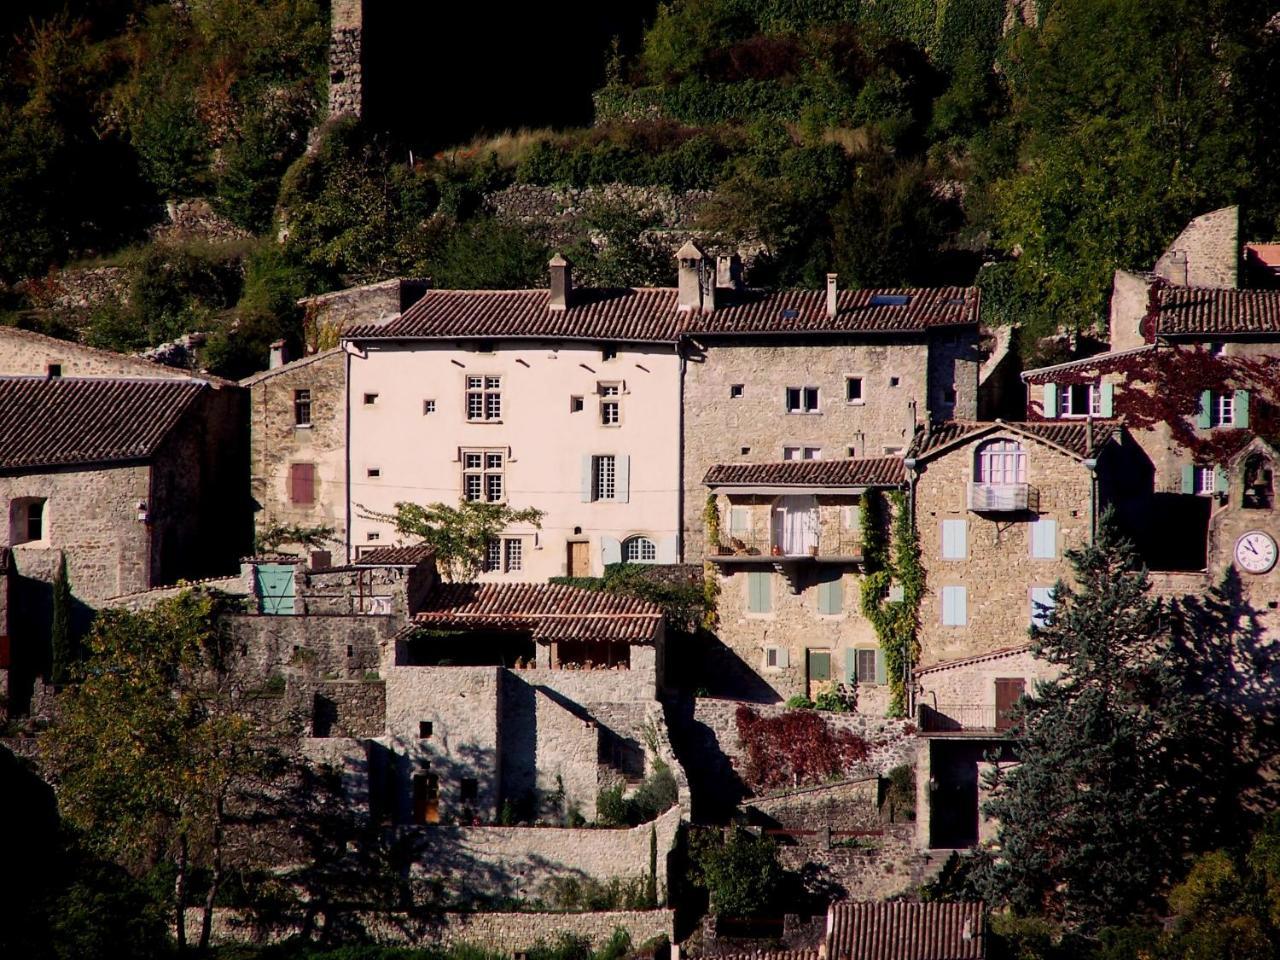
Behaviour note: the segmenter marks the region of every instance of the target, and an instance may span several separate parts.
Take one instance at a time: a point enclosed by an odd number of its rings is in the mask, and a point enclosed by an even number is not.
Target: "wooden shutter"
[[[314,504],[314,465],[309,463],[295,463],[290,466],[289,491],[290,501],[295,504],[304,505]]]
[[[1104,418],[1109,418],[1113,416],[1114,412],[1114,384],[1110,382],[1103,382],[1099,384],[1100,396],[1099,408],[1100,416]]]
[[[615,501],[624,503],[629,502],[629,455],[620,455],[615,456]]]
[[[836,572],[833,579],[825,580],[818,584],[818,610],[821,615],[834,615],[842,613],[842,577]]]
[[[967,589],[962,586],[951,586],[942,588],[943,612],[943,625],[962,626],[967,625]]]
[[[943,520],[941,524],[942,534],[942,553],[943,559],[964,560],[967,556],[967,521],[963,519],[955,519],[951,520]]]
[[[748,599],[748,611],[755,613],[765,613],[771,610],[770,574],[762,571],[750,571],[747,575]]]
[[[1234,396],[1233,419],[1233,426],[1246,429],[1249,425],[1249,390],[1236,390]]]
[[[580,472],[580,498],[582,502],[591,502],[594,497],[593,483],[594,477],[594,471],[593,456],[584,454],[581,459]]]
[[[1032,536],[1031,549],[1032,558],[1045,559],[1052,559],[1057,557],[1057,531],[1055,519],[1041,519],[1031,525]]]
[[[1194,464],[1184,464],[1181,468],[1181,490],[1183,494],[1195,494],[1195,469]]]
[[[846,683],[857,683],[857,650],[853,648],[847,648],[845,651],[845,663],[844,678]]]
[[[875,683],[884,685],[887,681],[887,671],[884,653],[882,649],[875,650],[875,668],[876,672]]]
[[[620,563],[622,558],[621,553],[621,542],[613,537],[600,537],[602,563],[606,566],[610,564]]]
[[[1203,429],[1209,428],[1211,424],[1212,391],[1206,390],[1201,393],[1197,418],[1197,427]]]
[[[1056,383],[1045,383],[1043,386],[1043,392],[1042,415],[1046,418],[1056,418],[1058,409],[1058,388]]]

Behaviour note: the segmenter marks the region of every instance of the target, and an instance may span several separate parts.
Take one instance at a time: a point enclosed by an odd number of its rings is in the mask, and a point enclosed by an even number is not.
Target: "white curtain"
[[[807,555],[818,543],[819,520],[816,499],[811,496],[780,497],[774,508],[773,539],[775,545],[779,547],[784,555]]]

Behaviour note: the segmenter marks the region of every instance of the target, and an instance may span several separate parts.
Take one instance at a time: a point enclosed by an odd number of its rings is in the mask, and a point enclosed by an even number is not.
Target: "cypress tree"
[[[1032,630],[1033,653],[1062,668],[1057,681],[1042,683],[1017,709],[1020,763],[987,776],[993,794],[983,812],[1000,823],[995,851],[978,866],[977,879],[988,899],[1009,904],[1020,912],[1046,914],[1086,933],[1111,922],[1126,922],[1155,903],[1194,842],[1198,828],[1199,761],[1195,724],[1203,715],[1185,683],[1191,676],[1165,625],[1160,601],[1149,596],[1150,580],[1132,544],[1121,536],[1110,510],[1101,519],[1095,544],[1067,553],[1078,584],[1075,590],[1060,581],[1056,587],[1056,605],[1045,627]]]
[[[51,642],[51,681],[58,685],[67,683],[75,656],[71,619],[72,613],[72,600],[65,553],[60,553],[60,558],[53,584]]]

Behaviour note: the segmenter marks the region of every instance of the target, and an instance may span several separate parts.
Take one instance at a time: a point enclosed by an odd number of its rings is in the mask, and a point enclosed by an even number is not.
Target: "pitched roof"
[[[914,668],[913,673],[917,677],[923,674],[957,668],[1025,653],[1031,649],[1029,643],[1017,646],[1002,648],[971,656]]]
[[[884,457],[882,458],[792,461],[758,464],[739,463],[712,465],[702,481],[708,486],[750,485],[787,486],[897,486],[905,480],[905,473],[902,457]]]
[[[1044,442],[1077,459],[1084,459],[1092,455],[1120,432],[1120,422],[1115,420],[1094,420],[1090,422],[1084,420],[1012,422],[997,420],[988,422],[951,421],[918,432],[907,453],[908,458],[927,459],[955,446],[988,434],[1003,431],[1015,433]],[[1092,445],[1088,440],[1092,429]]]
[[[1054,381],[1055,375],[1065,372],[1080,370],[1092,371],[1100,374],[1118,368],[1123,368],[1134,358],[1149,354],[1154,355],[1161,347],[1156,344],[1148,344],[1122,351],[1108,352],[1039,368],[1028,369],[1021,374],[1022,381],[1038,384]]]
[[[945,287],[937,288],[839,291],[837,317],[827,317],[825,290],[766,291],[756,290],[718,291],[715,311],[678,311],[675,288],[580,289],[573,291],[566,310],[549,310],[549,291],[542,289],[506,291],[432,291],[389,322],[355,325],[343,337],[354,340],[395,339],[452,339],[512,337],[671,343],[688,335],[732,335],[920,332],[935,327],[974,325],[979,321],[979,296],[976,288]]]
[[[48,378],[39,377],[0,377],[0,469],[19,469],[77,464],[101,464],[149,459],[199,394],[210,388],[206,382],[197,380]]]
[[[353,566],[416,566],[434,555],[434,550],[425,543],[411,546],[383,547],[364,551],[354,561]]]
[[[414,620],[420,626],[450,629],[507,629],[531,631],[535,640],[614,640],[641,643],[654,641],[663,617],[662,610],[656,605],[633,596],[550,583],[441,583],[434,588],[414,614]]]
[[[250,387],[273,377],[299,369],[321,361],[327,360],[343,352],[341,347],[336,347],[306,356],[267,370],[259,372],[239,381],[239,385],[243,387]]]
[[[985,946],[984,905],[980,902],[945,903],[883,902],[856,902],[844,901],[831,905],[828,957],[832,960],[982,960],[986,955]]]
[[[713,960],[819,960],[819,949],[770,950],[714,955]]]
[[[1265,335],[1280,335],[1280,290],[1253,290],[1163,286],[1158,293],[1160,307],[1155,331],[1160,336]]]

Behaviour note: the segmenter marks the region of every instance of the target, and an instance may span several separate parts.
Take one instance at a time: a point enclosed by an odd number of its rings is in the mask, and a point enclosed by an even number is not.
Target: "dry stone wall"
[[[331,118],[346,115],[360,118],[363,108],[363,0],[333,0],[330,7],[331,26],[329,56],[329,114]]]

